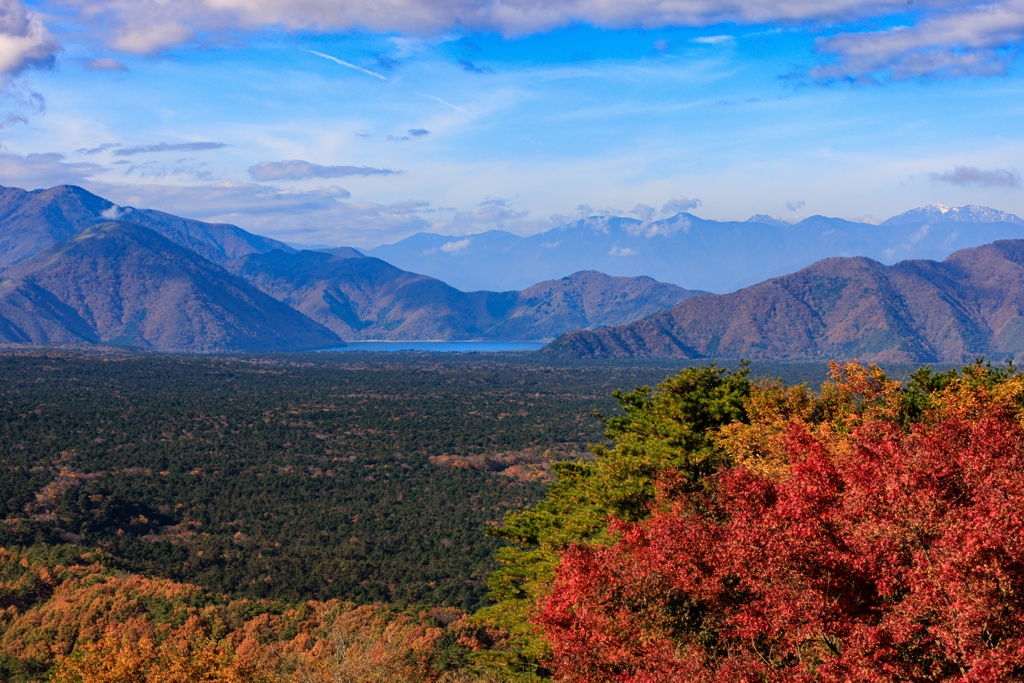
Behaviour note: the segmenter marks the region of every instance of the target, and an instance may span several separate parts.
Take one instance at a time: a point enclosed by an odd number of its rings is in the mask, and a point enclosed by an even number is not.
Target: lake
[[[534,351],[542,348],[547,344],[543,342],[468,341],[467,341],[353,341],[342,347],[335,347],[324,351],[348,352],[357,351],[387,352],[394,351],[460,352],[519,352]]]

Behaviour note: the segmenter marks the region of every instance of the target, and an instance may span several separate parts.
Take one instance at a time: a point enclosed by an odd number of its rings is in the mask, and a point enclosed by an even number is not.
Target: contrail
[[[307,50],[312,54],[319,56],[323,58],[334,62],[338,64],[361,72],[388,82],[388,79],[382,75],[378,73],[350,63],[337,58],[330,55],[315,51]]]
[[[475,119],[475,115],[467,110],[457,106],[438,97],[431,95],[425,93],[419,92],[420,95],[427,97],[436,101],[468,116]]]

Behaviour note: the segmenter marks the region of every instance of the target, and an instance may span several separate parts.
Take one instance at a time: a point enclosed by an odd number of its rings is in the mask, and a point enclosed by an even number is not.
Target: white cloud
[[[656,212],[653,206],[638,203],[629,213],[637,217],[645,224],[650,222],[653,218]]]
[[[468,238],[456,241],[448,242],[438,248],[440,251],[453,254],[463,251],[470,246],[471,242]]]
[[[55,153],[37,153],[24,156],[7,152],[0,152],[0,185],[12,186],[28,189],[46,188],[62,184],[80,184],[87,179],[102,173],[105,169],[98,164],[83,162],[67,162],[63,155]]]
[[[983,5],[952,3],[947,10],[927,14],[917,24],[876,31],[840,34],[818,40],[818,50],[836,55],[837,64],[815,68],[811,73],[821,79],[886,75],[898,79],[912,78],[926,75],[959,76],[999,74],[1005,71],[1012,56],[1003,48],[1015,48],[1024,37],[1024,0],[999,0]]]
[[[223,30],[277,27],[291,30],[338,31],[357,29],[414,35],[435,35],[454,29],[496,31],[506,36],[526,35],[582,22],[604,28],[654,28],[670,26],[708,26],[723,23],[756,24],[770,22],[800,23],[813,22],[825,23],[906,11],[906,0],[788,0],[784,2],[766,2],[762,0],[633,0],[624,3],[599,0],[383,0],[174,0],[70,0],[82,8],[83,16],[113,20],[122,29],[115,41],[125,51],[144,52],[162,49],[176,42],[188,40],[194,29]],[[956,6],[955,0],[918,0],[916,7]],[[709,36],[704,42],[718,40],[719,36]]]
[[[133,54],[150,54],[190,40],[194,33],[193,29],[177,21],[168,21],[155,23],[133,23],[124,27],[112,43],[112,47],[117,50]]]
[[[828,31],[849,21],[907,15],[908,0],[788,0],[779,3],[760,0],[633,0],[626,2],[590,0],[350,0],[64,0],[80,9],[80,18],[110,33],[109,43],[119,51],[147,55],[190,40],[199,33],[205,36],[271,28],[320,32],[363,30],[419,36],[438,35],[453,29],[495,31],[506,36],[519,36],[582,23],[602,28],[656,28],[674,26],[708,27],[726,23],[751,25],[769,23],[811,26]],[[818,39],[817,47],[832,62],[811,71],[817,79],[977,75],[1003,72],[1024,34],[1024,0],[994,0],[985,4],[953,0],[916,0],[912,6],[914,22],[901,28],[847,32]],[[0,53],[27,55],[46,60],[57,46],[38,22],[40,32],[27,39],[34,49],[0,49]],[[699,44],[724,45],[735,41],[731,35],[710,35],[692,39]],[[316,54],[385,81],[384,75],[323,53]],[[21,7],[20,0],[0,0],[10,6]],[[669,44],[659,41],[655,49],[664,50]],[[469,110],[444,102],[466,114]]]
[[[614,256],[631,256],[639,254],[635,249],[627,247],[624,248],[620,247],[612,247],[608,254]]]
[[[730,35],[716,35],[712,36],[703,36],[692,39],[692,42],[699,44],[714,45],[732,44],[735,43],[735,38]]]
[[[699,208],[702,204],[701,200],[697,198],[690,198],[680,195],[670,200],[663,205],[660,212],[665,215],[672,215],[685,212],[695,208]]]
[[[21,0],[0,0],[0,85],[7,76],[15,75],[29,67],[45,67],[52,64],[56,54],[61,48],[57,40],[43,24],[36,13],[29,12]]]

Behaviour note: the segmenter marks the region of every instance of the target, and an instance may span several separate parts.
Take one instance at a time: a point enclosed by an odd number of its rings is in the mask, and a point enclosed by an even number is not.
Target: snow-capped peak
[[[949,207],[939,204],[932,204],[908,211],[885,221],[880,225],[904,225],[908,224],[927,225],[944,222],[983,223],[1003,222],[1024,225],[1024,219],[1010,213],[987,207],[972,205],[966,205],[959,207]]]

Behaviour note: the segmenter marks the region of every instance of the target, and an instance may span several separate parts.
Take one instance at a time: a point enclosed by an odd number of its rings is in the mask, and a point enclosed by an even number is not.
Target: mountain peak
[[[777,227],[790,227],[792,224],[783,220],[764,214],[755,214],[745,221],[747,223],[756,223],[769,225]]]
[[[987,207],[972,205],[966,205],[959,207],[949,207],[936,203],[914,209],[884,221],[881,225],[888,226],[915,224],[928,225],[947,222],[978,223],[995,223],[1000,222],[1024,225],[1024,219],[1010,213]]]

